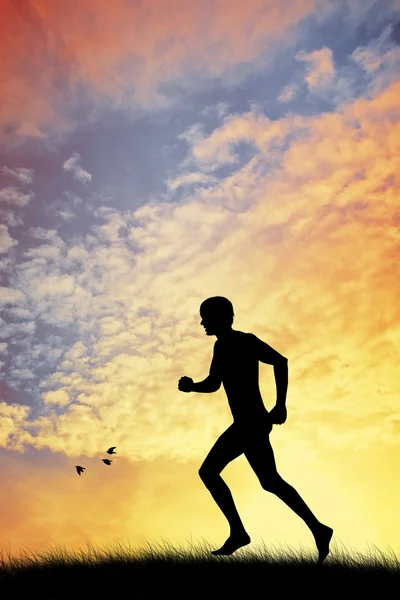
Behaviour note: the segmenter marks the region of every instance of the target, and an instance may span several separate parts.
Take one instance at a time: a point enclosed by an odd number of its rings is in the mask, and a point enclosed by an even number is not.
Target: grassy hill
[[[18,559],[0,553],[0,599],[15,600],[30,597],[42,600],[83,599],[132,600],[194,598],[218,599],[233,598],[241,599],[278,597],[283,598],[330,598],[337,594],[342,598],[375,598],[379,594],[394,598],[400,589],[400,562],[395,554],[385,555],[378,550],[368,555],[332,550],[323,565],[316,565],[316,556],[307,555],[304,551],[294,551],[287,547],[279,550],[265,546],[255,550],[243,549],[229,557],[210,555],[211,548],[205,541],[200,547],[183,550],[164,542],[163,546],[147,546],[135,551],[118,546],[98,551],[89,544],[87,549],[75,552],[59,549],[45,553],[24,552],[23,557]]]

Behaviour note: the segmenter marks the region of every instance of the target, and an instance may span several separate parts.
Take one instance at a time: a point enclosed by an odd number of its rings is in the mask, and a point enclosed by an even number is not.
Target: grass
[[[392,551],[387,556],[375,547],[375,551],[365,555],[356,552],[340,551],[331,543],[331,552],[322,565],[316,565],[316,554],[311,556],[302,549],[295,551],[287,546],[280,549],[264,545],[255,549],[244,548],[230,556],[214,556],[209,553],[213,548],[205,541],[198,547],[191,545],[189,550],[173,546],[164,540],[163,544],[152,546],[148,544],[134,551],[129,546],[124,548],[120,544],[106,549],[96,549],[89,543],[86,550],[70,552],[60,547],[43,553],[26,551],[17,559],[0,552],[0,599],[15,600],[30,597],[42,600],[85,599],[145,600],[149,599],[204,598],[208,600],[231,598],[241,599],[278,596],[282,598],[302,597],[323,598],[338,594],[345,599],[352,597],[374,598],[378,593],[390,598],[400,589],[400,561]]]

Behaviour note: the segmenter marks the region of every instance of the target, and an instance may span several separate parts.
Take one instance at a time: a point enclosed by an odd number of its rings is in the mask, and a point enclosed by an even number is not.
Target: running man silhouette
[[[194,392],[211,393],[217,391],[222,383],[226,393],[234,421],[214,444],[199,470],[199,475],[230,524],[230,535],[221,548],[211,553],[215,555],[229,555],[251,542],[238,513],[231,493],[220,474],[227,465],[243,453],[258,478],[263,489],[273,493],[289,506],[307,525],[313,534],[319,554],[318,563],[322,563],[328,554],[333,529],[319,522],[295,489],[278,474],[269,437],[273,424],[283,424],[287,419],[286,400],[288,381],[288,363],[287,359],[253,334],[232,329],[234,315],[233,306],[229,300],[218,295],[207,299],[200,306],[201,325],[205,328],[206,335],[216,337],[209,375],[205,380],[195,383],[187,376],[181,377],[178,383],[178,389],[183,392]],[[277,393],[276,404],[269,413],[264,406],[259,387],[259,361],[273,366]]]

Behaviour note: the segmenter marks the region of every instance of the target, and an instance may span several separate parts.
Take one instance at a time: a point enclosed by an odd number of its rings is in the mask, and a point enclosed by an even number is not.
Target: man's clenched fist
[[[286,406],[279,405],[275,405],[272,409],[269,414],[271,421],[274,424],[284,424],[287,418],[287,411]]]
[[[193,382],[192,378],[185,376],[181,377],[178,383],[178,389],[181,391],[185,392],[189,392],[193,391],[193,386],[194,382]]]

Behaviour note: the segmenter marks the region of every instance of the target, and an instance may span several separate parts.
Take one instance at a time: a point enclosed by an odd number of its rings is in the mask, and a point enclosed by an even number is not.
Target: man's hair
[[[226,298],[221,296],[215,296],[205,299],[207,300],[203,301],[200,307],[200,313],[209,312],[221,318],[230,320],[230,324],[232,324],[234,316],[234,312],[232,303]]]

